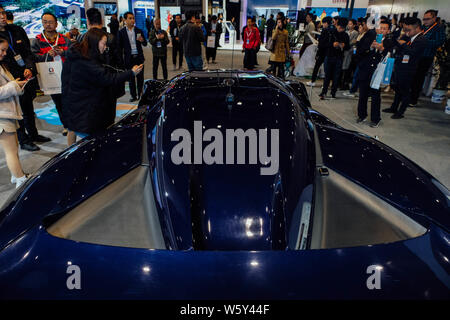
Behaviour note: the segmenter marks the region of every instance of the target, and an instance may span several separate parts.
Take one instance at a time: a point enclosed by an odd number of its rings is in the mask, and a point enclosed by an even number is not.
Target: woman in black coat
[[[100,29],[94,28],[89,30],[81,43],[75,44],[68,50],[62,72],[62,121],[70,131],[75,132],[78,136],[83,137],[95,133],[103,131],[114,122],[116,109],[115,100],[110,98],[115,95],[114,88],[129,80],[143,70],[143,65],[135,66],[130,70],[118,73],[112,72],[102,64],[102,55],[106,48],[107,38],[107,33]],[[75,142],[76,136],[72,132],[70,144]]]

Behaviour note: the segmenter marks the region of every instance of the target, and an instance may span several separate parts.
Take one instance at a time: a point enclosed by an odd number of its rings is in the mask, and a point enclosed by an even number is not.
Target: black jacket
[[[118,31],[117,38],[117,43],[120,56],[123,62],[122,65],[126,68],[130,69],[134,66],[131,65],[131,47],[128,36],[127,31],[127,26]],[[147,42],[145,38],[144,34],[141,29],[135,27],[134,29],[136,41],[136,45],[138,53],[138,63],[140,64],[144,63],[145,60],[143,52],[142,46],[147,46]],[[141,44],[137,39],[136,34],[139,33],[144,37],[144,42]]]
[[[271,33],[274,28],[275,28],[276,24],[275,20],[271,18],[269,18],[266,22],[267,32],[270,33]]]
[[[180,39],[183,44],[183,50],[186,57],[201,56],[202,52],[201,49],[201,45],[205,40],[203,33],[200,27],[189,20],[181,29],[180,34]]]
[[[348,34],[344,31],[339,33],[336,29],[332,28],[334,29],[330,29],[329,46],[328,44],[327,55],[328,57],[332,57],[343,58],[344,54],[344,51],[348,50],[350,47],[349,42],[349,38]],[[335,42],[344,43],[344,47],[343,48],[339,47],[334,47],[333,44]]]
[[[218,22],[216,22],[216,26],[215,41],[215,46],[216,48],[219,46],[219,42],[222,31],[222,24]],[[207,34],[207,36],[211,36],[213,34],[212,31],[212,23],[207,23],[205,27]]]
[[[376,31],[373,29],[369,29],[363,36],[356,44],[356,53],[355,58],[356,62],[359,66],[360,63],[366,63],[364,60],[370,56],[371,52],[371,46],[373,42],[376,38]]]
[[[180,31],[183,26],[183,23],[178,27],[176,23],[175,21],[175,23],[171,23],[170,28],[170,33],[172,44],[172,45],[176,45],[180,44],[180,40],[176,40],[176,36],[177,37],[179,38],[180,34]]]
[[[116,106],[115,101],[114,88],[120,84],[130,80],[134,73],[130,70],[119,73],[112,73],[102,66],[100,61],[92,60],[82,57],[78,50],[72,46],[68,51],[66,55],[66,60],[63,65],[62,76],[62,121],[70,130],[83,133],[94,133],[103,131],[110,125],[114,123]]]
[[[392,52],[395,45],[395,41],[392,34],[388,34],[383,41],[384,51],[380,52],[372,48],[362,61],[360,62],[358,76],[360,81],[370,81],[374,72],[376,69],[380,61],[390,52],[392,57]]]
[[[325,56],[330,45],[330,28],[323,28],[321,33],[319,37],[318,44],[318,48],[317,55],[320,56]]]
[[[119,26],[119,21],[116,19],[111,19],[111,21],[108,25],[110,29],[110,33],[114,35],[116,37],[119,30],[120,24]]]
[[[6,25],[5,27],[6,31],[0,31],[0,37],[5,38],[10,44],[12,46],[7,49],[7,54],[4,58],[3,62],[7,65],[9,70],[14,77],[15,78],[23,78],[24,70],[29,69],[33,71],[33,75],[35,73],[34,62],[34,56],[31,50],[31,46],[30,41],[24,29],[18,26],[11,24],[13,25]],[[26,66],[19,66],[14,58],[16,54],[20,54]],[[10,49],[12,47],[14,51]]]
[[[427,38],[421,34],[419,34],[412,43],[408,44],[411,39],[407,37],[403,37],[402,40],[408,41],[401,45],[397,42],[395,44],[395,72],[399,73],[403,73],[407,75],[411,75],[415,73],[418,65],[418,63],[422,56],[424,51],[428,44]],[[405,59],[407,55],[410,59]],[[407,63],[403,63],[407,61]]]

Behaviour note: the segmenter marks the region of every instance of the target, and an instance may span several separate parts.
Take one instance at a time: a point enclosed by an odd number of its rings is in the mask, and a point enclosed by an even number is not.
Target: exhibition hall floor
[[[308,93],[312,93],[310,99],[312,107],[345,128],[362,132],[378,139],[406,156],[426,170],[450,189],[450,115],[444,114],[444,104],[432,104],[428,98],[421,98],[418,107],[406,111],[405,118],[398,120],[391,119],[389,114],[382,113],[382,121],[379,128],[372,128],[365,124],[355,124],[357,98],[347,98],[342,96],[342,91],[337,92],[337,100],[319,100],[320,87],[321,81],[317,81],[317,86],[311,90],[308,86]],[[62,126],[55,125],[58,121],[51,100],[47,97],[37,97],[34,103],[37,116],[37,124],[40,134],[50,137],[53,141],[39,145],[42,150],[35,152],[31,152],[20,150],[20,158],[25,171],[30,173],[36,170],[52,157],[67,147],[66,138],[61,134]],[[10,174],[5,161],[4,151],[0,150],[0,207],[5,202],[10,194],[14,191],[15,185],[10,183]],[[219,50],[217,56],[217,64],[210,65],[210,69],[221,68],[230,68],[232,51],[228,50]],[[119,99],[119,107],[118,116],[135,107],[128,102],[130,97],[128,92],[127,95]],[[146,47],[145,52],[147,59],[145,67],[145,79],[152,78],[151,49]],[[261,71],[268,67],[269,52],[259,52],[258,57]],[[243,54],[239,51],[234,51],[234,69],[242,68]],[[392,93],[382,93],[382,108],[389,107],[393,97]],[[169,79],[181,71],[174,71],[172,65],[171,48],[169,48],[168,65]],[[160,78],[162,73],[160,68],[159,73]],[[307,79],[301,79],[304,83]]]

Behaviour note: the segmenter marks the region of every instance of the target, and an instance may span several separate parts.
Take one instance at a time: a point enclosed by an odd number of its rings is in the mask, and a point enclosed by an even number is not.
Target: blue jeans
[[[203,69],[203,63],[202,56],[193,56],[189,57],[185,56],[189,71],[202,71]]]
[[[352,86],[350,90],[351,93],[355,93],[358,89],[358,79],[359,67],[357,66],[354,73],[352,82]]]

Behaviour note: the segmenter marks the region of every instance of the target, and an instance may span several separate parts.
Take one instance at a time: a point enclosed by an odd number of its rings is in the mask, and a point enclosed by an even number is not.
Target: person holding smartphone
[[[167,46],[170,41],[167,33],[165,30],[161,30],[161,20],[157,17],[154,21],[154,29],[150,33],[149,40],[152,46],[153,60],[153,78],[157,80],[158,67],[160,61],[162,67],[164,80],[167,80],[168,76],[167,65]]]
[[[143,69],[143,64],[135,65],[128,70],[117,73],[108,72],[102,61],[102,56],[106,49],[107,45],[107,33],[101,29],[93,28],[86,33],[82,42],[75,44],[69,48],[67,55],[67,59],[63,65],[62,80],[63,123],[66,123],[69,130],[75,132],[77,136],[83,138],[90,134],[101,133],[114,123],[116,108],[115,102],[109,98],[115,94],[114,90],[118,85],[130,80],[141,73]]]
[[[22,115],[18,97],[24,93],[23,88],[28,80],[15,79],[8,69],[4,62],[4,58],[10,45],[6,39],[0,38],[0,144],[6,156],[6,162],[11,174],[11,183],[15,183],[17,189],[26,180],[26,176],[21,166],[18,154],[18,147],[17,138],[18,120],[22,119]]]
[[[143,31],[135,26],[135,18],[132,12],[126,12],[124,16],[126,28],[121,29],[118,33],[117,40],[120,56],[123,61],[122,65],[128,69],[135,65],[142,65],[145,61],[142,46],[147,46],[147,42],[143,35]],[[144,81],[144,71],[143,71],[137,75],[137,84],[135,78],[133,77],[130,82],[130,92],[131,96],[130,103],[138,100],[142,93]]]
[[[18,78],[26,80],[36,75],[33,55],[30,46],[30,41],[24,29],[19,26],[12,24],[7,24],[5,9],[0,5],[0,37],[8,40],[9,47],[6,55],[3,60],[4,64],[7,65],[10,72],[14,78]],[[33,101],[36,96],[36,90],[38,87],[37,79],[33,79],[26,87],[23,94],[19,98],[23,119],[19,120],[18,138],[21,149],[29,151],[36,151],[41,149],[34,142],[41,143],[51,141],[48,137],[40,135],[36,126]]]

